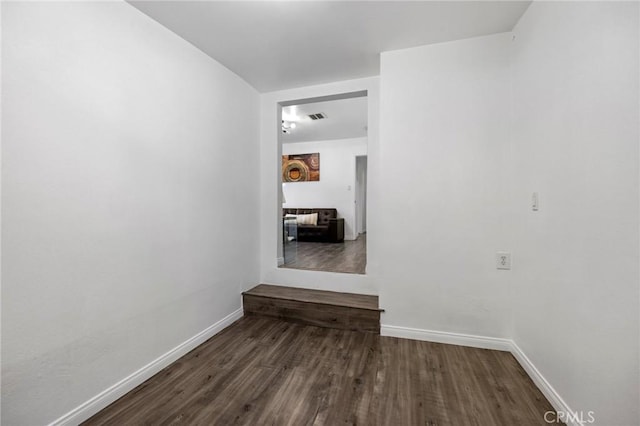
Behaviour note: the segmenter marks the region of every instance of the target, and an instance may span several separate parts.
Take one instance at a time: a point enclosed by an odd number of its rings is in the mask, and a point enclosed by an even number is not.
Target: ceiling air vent
[[[317,113],[313,114],[310,114],[308,117],[312,120],[318,120],[327,118],[326,114],[322,113]]]

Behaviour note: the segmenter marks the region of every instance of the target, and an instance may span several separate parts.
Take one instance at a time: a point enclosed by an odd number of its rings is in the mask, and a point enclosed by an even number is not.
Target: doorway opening
[[[280,104],[281,112],[279,143],[282,151],[280,182],[282,189],[282,262],[279,267],[284,268],[359,274],[366,274],[366,216],[368,121],[367,91],[361,91],[333,96],[292,101]]]

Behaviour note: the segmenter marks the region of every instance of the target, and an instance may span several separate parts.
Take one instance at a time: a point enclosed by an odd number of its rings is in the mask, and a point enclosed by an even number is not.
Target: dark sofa
[[[287,214],[309,214],[318,213],[318,218],[317,225],[297,225],[297,237],[298,241],[329,242],[335,243],[344,241],[344,218],[337,218],[337,210],[333,208],[283,208],[283,217]]]

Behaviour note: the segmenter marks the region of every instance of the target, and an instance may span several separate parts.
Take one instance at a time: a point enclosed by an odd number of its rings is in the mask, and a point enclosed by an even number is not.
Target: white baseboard
[[[222,330],[243,316],[243,310],[240,308],[191,338],[172,349],[117,383],[82,404],[51,423],[48,426],[77,425],[86,420],[142,383]]]
[[[381,335],[395,337],[472,347],[479,348],[505,351],[510,352],[516,359],[527,373],[534,383],[548,400],[557,412],[568,413],[574,413],[567,404],[513,340],[509,339],[470,335],[446,332],[419,329],[386,325],[381,325]],[[581,423],[569,421],[567,426],[582,426]]]
[[[440,343],[503,351],[510,351],[512,342],[508,339],[471,335],[419,329],[386,325],[381,325],[381,335]]]
[[[514,341],[511,341],[511,353],[516,359],[527,373],[532,380],[551,404],[557,412],[568,413],[574,413],[567,404],[540,372]],[[568,426],[582,426],[582,424],[575,421],[565,420]]]

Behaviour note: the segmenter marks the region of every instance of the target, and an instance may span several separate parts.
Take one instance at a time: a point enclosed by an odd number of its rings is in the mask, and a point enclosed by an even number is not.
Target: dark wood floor
[[[297,258],[292,262],[288,262],[280,267],[286,268],[312,270],[360,274],[365,274],[366,260],[366,234],[360,234],[356,240],[350,241],[346,240],[342,243],[297,242]]]
[[[335,425],[341,424],[358,425],[545,425],[544,412],[553,409],[510,353],[378,336],[374,334],[301,325],[253,316],[243,318],[153,377],[87,421],[86,425]]]

